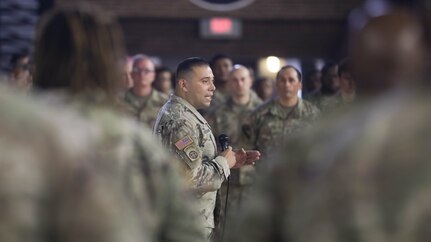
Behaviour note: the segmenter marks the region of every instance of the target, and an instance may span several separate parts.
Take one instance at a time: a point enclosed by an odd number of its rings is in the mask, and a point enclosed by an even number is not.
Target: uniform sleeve
[[[135,145],[140,157],[139,163],[142,170],[153,210],[156,212],[155,241],[178,242],[197,242],[204,241],[204,237],[199,215],[195,207],[195,201],[189,193],[185,183],[178,173],[176,164],[171,164],[172,157],[167,155],[165,151],[159,144],[159,142],[152,142],[148,140],[148,136],[139,135]]]
[[[223,156],[209,157],[203,156],[203,148],[199,142],[203,135],[199,130],[199,127],[195,126],[190,122],[186,120],[175,120],[175,121],[164,126],[158,135],[161,135],[161,140],[165,147],[168,147],[169,150],[177,156],[185,170],[186,175],[194,190],[201,193],[209,192],[218,190],[221,186],[222,182],[230,175],[230,171],[227,160]]]

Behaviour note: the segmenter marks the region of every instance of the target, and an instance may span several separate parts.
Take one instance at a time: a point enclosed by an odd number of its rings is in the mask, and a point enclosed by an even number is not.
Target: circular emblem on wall
[[[239,9],[247,6],[253,2],[255,1],[253,0],[189,0],[196,5],[197,5],[202,8],[213,11],[231,11]]]

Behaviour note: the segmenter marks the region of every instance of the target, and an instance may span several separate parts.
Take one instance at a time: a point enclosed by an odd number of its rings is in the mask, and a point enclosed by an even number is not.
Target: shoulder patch
[[[178,150],[182,150],[186,147],[194,143],[193,142],[193,141],[191,137],[189,136],[185,136],[185,137],[179,140],[175,143],[175,145]]]
[[[184,151],[189,159],[192,161],[194,161],[198,159],[199,157],[199,153],[198,153],[199,151],[193,146],[189,146],[191,147],[186,148]]]

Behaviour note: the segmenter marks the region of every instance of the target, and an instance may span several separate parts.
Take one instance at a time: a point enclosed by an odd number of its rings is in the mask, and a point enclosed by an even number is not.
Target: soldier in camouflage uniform
[[[322,68],[321,75],[322,86],[319,92],[309,97],[310,102],[319,108],[323,112],[331,111],[335,107],[339,105],[342,101],[341,95],[339,91],[340,87],[340,82],[338,72],[338,64],[333,62],[329,62]]]
[[[16,242],[25,241],[62,241],[107,242],[124,241],[137,242],[152,241],[152,225],[148,197],[144,196],[134,196],[126,185],[125,180],[136,180],[134,176],[124,178],[120,167],[98,166],[105,160],[99,149],[105,139],[97,126],[82,119],[77,113],[63,108],[46,107],[46,104],[34,98],[29,98],[0,87],[0,111],[3,115],[0,119],[0,201],[0,241]],[[139,201],[140,207],[136,207],[135,201]]]
[[[310,125],[319,115],[319,110],[313,105],[297,96],[298,92],[301,88],[301,72],[292,66],[284,66],[278,73],[276,79],[276,85],[277,97],[274,99],[258,107],[251,116],[250,124],[244,124],[244,131],[252,147],[258,149],[265,156],[271,152],[277,145],[281,139]]]
[[[339,108],[341,108],[354,102],[356,95],[356,88],[355,79],[352,74],[351,59],[347,58],[341,61],[337,66],[338,75],[338,79],[339,87],[337,92],[333,95],[329,95],[317,94],[310,99],[310,102],[315,102],[321,109],[324,114],[329,113]],[[335,66],[331,68],[335,70]],[[328,73],[328,70],[324,71]],[[322,89],[326,90],[327,88]]]
[[[351,103],[355,100],[356,92],[356,87],[355,80],[352,74],[351,60],[348,58],[342,60],[339,64],[338,73],[340,85],[340,91],[339,89],[341,100],[340,104],[337,106],[342,106]]]
[[[324,119],[319,126],[302,134],[300,138],[288,140],[282,147],[289,147],[289,152],[280,149],[274,160],[278,161],[267,175],[263,177],[252,203],[245,213],[239,228],[234,229],[234,237],[231,241],[239,242],[268,241],[317,241],[321,242],[338,241],[378,242],[409,241],[430,241],[431,211],[430,201],[431,175],[430,153],[431,133],[430,121],[431,117],[429,90],[419,85],[424,64],[422,33],[415,19],[405,13],[392,13],[371,20],[359,34],[353,56],[354,76],[361,77],[357,81],[360,100],[346,110],[339,110]],[[407,77],[407,79],[391,79],[394,77]],[[380,79],[383,83],[373,82]],[[409,38],[409,42],[400,41]]]
[[[242,134],[242,123],[249,119],[251,113],[256,107],[262,103],[261,99],[251,90],[252,80],[248,69],[244,66],[236,65],[229,75],[228,85],[231,92],[231,94],[227,101],[217,107],[205,116],[211,126],[214,134],[217,138],[221,134],[226,134],[229,136],[231,144],[236,147],[242,147],[246,149],[250,148],[248,142]]]
[[[32,86],[32,76],[30,70],[30,56],[29,52],[25,51],[20,53],[16,53],[12,55],[10,63],[10,67],[11,69],[9,73],[7,82],[13,87],[24,92],[30,91]]]
[[[431,197],[428,191],[431,189],[431,170],[429,145],[431,141],[430,123],[431,119],[430,99],[416,93],[408,94],[395,92],[388,98],[366,103],[358,107],[348,107],[356,111],[344,115],[334,114],[315,130],[302,134],[301,138],[290,141],[282,147],[290,152],[281,152],[274,158],[277,162],[268,174],[260,180],[260,186],[252,198],[250,206],[246,208],[239,227],[233,230],[235,242],[272,241],[322,242],[343,241],[385,242],[402,241],[431,241],[431,235],[429,231],[431,217]]]
[[[160,109],[168,99],[167,95],[153,88],[152,85],[155,79],[155,65],[149,57],[141,55],[134,56],[132,72],[133,85],[124,95],[124,101],[128,104],[130,113],[140,122],[145,124],[151,128],[153,127],[156,117]]]
[[[231,147],[219,154],[217,150],[217,145],[209,125],[196,109],[200,108],[209,107],[215,88],[213,81],[213,74],[207,62],[200,58],[189,58],[179,64],[176,75],[177,83],[175,92],[161,110],[157,118],[153,131],[167,148],[178,157],[186,178],[195,192],[197,197],[196,209],[201,214],[203,230],[209,240],[212,235],[215,223],[216,194],[222,183],[230,174],[230,168],[238,168],[246,164],[254,163],[259,157],[259,151],[243,151],[233,152]]]
[[[234,69],[230,73],[228,82],[229,88],[232,92],[226,103],[220,105],[210,112],[206,117],[212,129],[215,136],[217,137],[221,134],[229,135],[231,146],[243,148],[247,150],[251,148],[242,132],[242,124],[249,119],[252,112],[256,107],[262,103],[259,97],[251,90],[252,84],[252,79],[249,71],[245,66],[235,65]],[[240,203],[243,197],[243,192],[245,188],[251,184],[252,176],[254,172],[254,166],[243,166],[239,169],[231,170],[231,175],[229,179],[228,214],[229,218],[234,217],[239,208]],[[227,184],[224,182],[221,190],[222,212],[224,208],[227,190]]]
[[[212,109],[223,103],[227,100],[229,96],[231,91],[229,90],[228,81],[229,73],[233,67],[233,61],[228,55],[218,54],[213,57],[210,62],[210,67],[214,74],[216,90],[213,95],[211,103],[209,108],[203,109],[199,111],[204,115]]]
[[[86,4],[60,7],[42,18],[40,28],[37,32],[36,41],[35,64],[36,62],[35,85],[43,90],[47,105],[53,108],[57,105],[77,110],[80,116],[93,124],[98,133],[96,145],[92,147],[92,152],[100,158],[94,164],[98,170],[114,180],[134,206],[133,212],[144,219],[150,226],[149,239],[159,241],[202,241],[203,236],[198,223],[197,214],[192,208],[193,201],[187,197],[180,178],[166,153],[154,139],[148,129],[140,127],[134,122],[121,116],[114,108],[118,107],[116,96],[121,73],[120,68],[114,68],[123,55],[121,39],[118,35],[119,27],[117,21],[92,5]],[[89,55],[95,58],[92,62],[85,61]],[[83,38],[89,41],[74,41]],[[94,45],[100,48],[90,48]],[[65,38],[71,41],[64,42]],[[145,207],[150,208],[146,212]]]

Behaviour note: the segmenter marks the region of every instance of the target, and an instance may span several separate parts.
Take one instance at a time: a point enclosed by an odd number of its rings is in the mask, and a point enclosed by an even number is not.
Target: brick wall
[[[343,29],[338,21],[281,21],[269,20],[265,21],[251,20],[243,20],[243,35],[241,39],[237,40],[203,40],[199,38],[198,27],[198,20],[192,19],[177,21],[168,20],[138,19],[134,19],[126,18],[121,20],[126,37],[126,42],[130,53],[136,53],[143,52],[153,55],[170,56],[168,55],[187,56],[209,56],[219,52],[225,53],[243,58],[250,58],[258,56],[264,56],[273,55],[309,58],[325,56],[330,56],[334,50],[336,51],[340,36]]]
[[[343,19],[352,8],[360,4],[363,0],[255,0],[252,4],[244,8],[237,10],[224,13],[221,15],[238,17],[244,19],[260,19],[264,20],[275,19],[295,19],[299,20],[312,19]],[[221,13],[203,9],[197,6],[188,0],[88,0],[86,1],[96,2],[123,17],[141,17],[164,18],[198,18],[216,15],[220,15]],[[56,0],[60,2],[66,2],[71,0]]]
[[[248,60],[269,55],[304,58],[334,58],[340,53],[343,37],[346,17],[353,8],[361,4],[362,0],[256,0],[250,5],[239,10],[224,13],[205,10],[195,5],[189,0],[87,0],[98,4],[118,15],[124,30],[127,47],[130,54],[143,53],[159,56],[165,59],[179,59],[183,57],[194,56],[210,57],[216,53],[226,53],[239,59]],[[238,40],[204,40],[199,38],[199,18],[210,16],[229,16],[236,17],[242,20],[243,28],[243,37]],[[71,0],[57,0],[58,3],[70,1]]]
[[[0,71],[7,72],[10,70],[10,60],[12,55],[31,51],[33,42],[34,28],[38,19],[37,11],[38,7],[38,2],[35,0],[1,0],[0,7]]]

